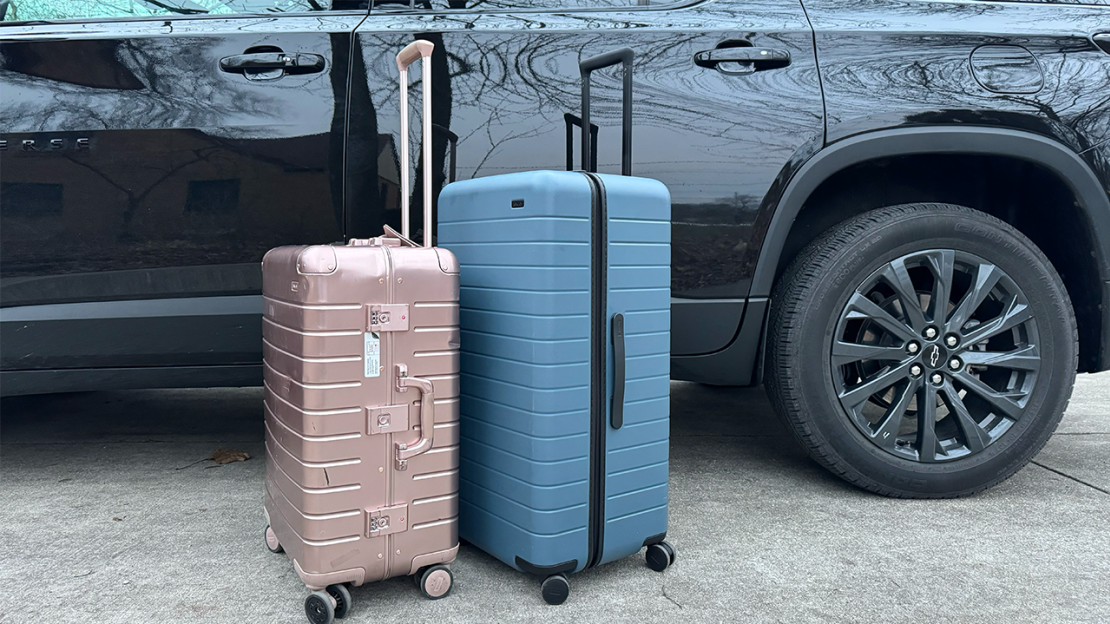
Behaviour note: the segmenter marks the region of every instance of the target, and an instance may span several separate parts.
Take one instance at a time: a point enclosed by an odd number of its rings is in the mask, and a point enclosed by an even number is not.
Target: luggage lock
[[[400,432],[406,432],[409,428],[409,412],[410,406],[406,404],[400,405],[367,407],[368,423],[368,431],[370,435]]]
[[[401,504],[392,506],[366,510],[367,521],[366,534],[369,539],[395,533],[407,531],[408,504]]]
[[[409,327],[409,304],[379,304],[369,306],[368,330],[372,332],[395,331],[407,331]]]

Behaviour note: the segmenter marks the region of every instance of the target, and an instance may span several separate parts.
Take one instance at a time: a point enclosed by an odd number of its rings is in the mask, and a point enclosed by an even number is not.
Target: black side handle
[[[623,68],[622,121],[622,174],[628,176],[632,174],[631,160],[632,146],[632,76],[634,53],[631,48],[622,48],[587,59],[580,62],[580,69],[582,81],[582,160],[584,168],[588,162],[595,166],[586,170],[596,172],[596,161],[592,156],[591,143],[586,137],[587,128],[591,127],[590,120],[590,76],[593,71],[621,63]]]
[[[577,116],[570,113],[565,113],[564,118],[566,126],[566,171],[574,171],[573,160],[573,141],[574,127],[582,128],[582,119]],[[597,155],[598,126],[594,124],[590,124],[591,142],[591,149],[593,156],[593,161],[589,167],[584,166],[584,169],[591,171],[596,171],[597,165],[596,153]]]
[[[625,396],[625,390],[626,366],[624,317],[622,313],[613,314],[611,332],[613,347],[614,373],[613,392],[611,411],[611,424],[614,429],[620,429],[623,425],[623,411]]]

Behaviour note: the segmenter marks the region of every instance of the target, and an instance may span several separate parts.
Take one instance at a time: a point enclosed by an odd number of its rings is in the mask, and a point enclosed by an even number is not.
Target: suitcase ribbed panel
[[[414,566],[440,562],[451,557],[429,554],[450,552],[457,547],[459,438],[458,416],[459,356],[458,274],[443,269],[443,261],[455,269],[453,260],[441,250],[363,245],[331,248],[284,247],[268,252],[263,264],[264,315],[263,328],[266,452],[266,511],[271,526],[309,587],[348,581],[357,584],[412,572]],[[410,375],[434,382],[436,418],[433,448],[409,460],[407,471],[397,471],[394,459],[396,442],[414,443],[419,435],[420,391],[397,392],[394,364],[406,363]],[[408,303],[408,331],[381,331],[380,374],[367,377],[364,340],[372,304]],[[408,530],[368,538],[368,511],[408,503],[406,523]],[[369,408],[394,405],[404,421],[394,433],[370,431]],[[333,273],[301,274],[301,256],[330,259],[334,253]]]
[[[658,181],[611,175],[600,175],[606,194],[608,225],[607,318],[621,312],[625,320],[626,376],[623,427],[606,431],[604,534],[601,564],[628,556],[642,549],[645,539],[667,532],[669,429],[670,303],[670,197],[666,187]],[[613,393],[613,348],[609,344],[607,388],[610,399]]]
[[[461,265],[460,297],[462,340],[461,418],[462,452],[460,495],[462,537],[516,568],[516,556],[536,565],[553,565],[575,559],[582,568],[588,560],[590,401],[590,285],[591,191],[587,178],[575,172],[531,172],[471,180],[446,186],[439,198],[438,244],[454,252]]]

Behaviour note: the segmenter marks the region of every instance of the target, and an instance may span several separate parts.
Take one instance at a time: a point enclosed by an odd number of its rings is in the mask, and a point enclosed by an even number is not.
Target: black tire
[[[1078,350],[1076,320],[1065,287],[1049,261],[1029,239],[1003,221],[966,207],[943,204],[909,204],[873,210],[837,225],[806,247],[786,270],[773,291],[767,350],[766,387],[774,409],[817,462],[847,481],[881,495],[912,498],[949,498],[977,493],[1012,476],[1035,456],[1053,433],[1067,405],[1075,377]],[[886,337],[892,315],[903,325],[890,335],[926,324],[917,346],[913,340]],[[845,341],[884,350],[874,361],[846,350]],[[1036,372],[1016,371],[1017,352],[1036,354]],[[869,437],[864,411],[886,410],[873,426],[882,429]],[[867,394],[889,380],[888,373],[906,376],[881,394]],[[943,266],[956,266],[946,274],[948,284],[929,294],[919,284],[943,285]],[[982,309],[960,294],[963,279],[963,294],[986,293]],[[890,284],[910,273],[901,292],[913,292],[903,300]],[[931,299],[939,300],[945,294],[945,313],[932,316]],[[1002,339],[1005,362],[999,365],[992,343]],[[1003,276],[978,289],[979,275],[991,276]],[[901,304],[913,297],[921,305],[915,310]],[[881,310],[870,317],[865,313],[871,303]],[[909,411],[909,405],[923,405],[926,412]],[[1021,383],[1020,394],[1006,385]],[[1002,310],[992,319],[986,309]],[[852,330],[867,338],[851,339]],[[884,291],[893,293],[880,305]],[[994,387],[984,381],[989,372]],[[945,349],[948,340],[959,346]]]
[[[541,594],[545,602],[550,605],[559,605],[565,602],[569,596],[570,590],[569,582],[566,576],[562,574],[557,574],[546,577],[541,583]]]
[[[441,564],[425,567],[419,574],[419,581],[418,586],[424,596],[430,599],[435,600],[445,597],[449,594],[453,586],[453,575],[448,567]]]
[[[337,619],[345,618],[349,612],[352,602],[350,592],[346,585],[342,584],[329,585],[326,589],[327,593],[335,600],[334,617]]]
[[[656,543],[648,546],[644,557],[649,568],[657,572],[663,572],[670,564],[672,560],[672,555],[670,550],[661,543]]]
[[[305,603],[305,612],[308,619],[312,624],[333,624],[335,617],[335,606],[332,599],[326,592],[320,591],[315,591],[306,598]]]

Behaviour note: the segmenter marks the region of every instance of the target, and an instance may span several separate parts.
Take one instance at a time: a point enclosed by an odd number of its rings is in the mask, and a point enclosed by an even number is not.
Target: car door
[[[72,369],[114,370],[115,382],[100,376],[99,384],[173,385],[241,383],[260,380],[260,260],[267,249],[287,243],[329,243],[343,238],[342,164],[351,32],[366,15],[365,4],[301,0],[140,0],[124,3],[95,0],[11,0],[0,24],[0,169],[3,177],[0,192],[0,293],[4,371],[52,371],[53,389],[81,386]],[[193,375],[179,373],[167,380],[125,380],[127,370],[163,366],[194,367]]]
[[[765,221],[777,192],[797,167],[823,144],[823,111],[810,27],[798,0],[679,2],[638,0],[426,0],[413,6],[378,3],[356,33],[352,75],[351,149],[348,160],[348,194],[351,199],[352,231],[376,235],[380,222],[398,223],[398,192],[412,192],[415,219],[420,220],[420,189],[397,189],[397,72],[393,55],[416,36],[437,44],[432,60],[435,188],[437,192],[453,168],[460,179],[534,169],[565,169],[568,165],[567,128],[581,107],[578,60],[626,45],[635,51],[633,173],[667,183],[673,197],[672,264],[672,354],[704,354],[723,348],[736,338]],[[620,77],[616,71],[602,71],[594,78],[593,95],[601,172],[620,173]],[[413,169],[421,166],[413,150]]]

